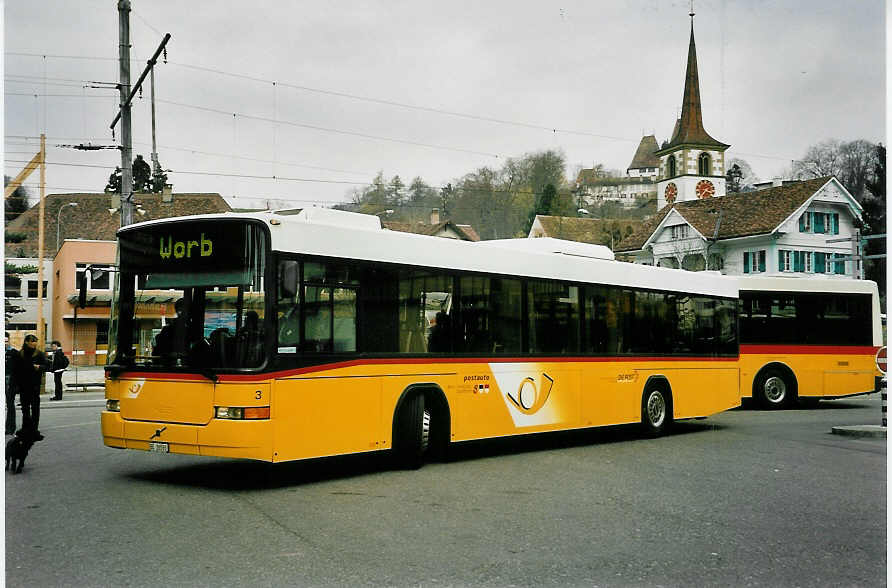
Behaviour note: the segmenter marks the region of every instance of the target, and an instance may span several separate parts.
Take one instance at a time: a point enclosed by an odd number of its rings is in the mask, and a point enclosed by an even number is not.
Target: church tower
[[[658,185],[658,210],[671,203],[725,195],[726,188],[724,152],[730,145],[722,143],[711,137],[703,128],[693,21],[693,9],[690,14],[691,20],[691,30],[681,115],[677,121],[671,138],[655,154],[660,160],[660,171]]]

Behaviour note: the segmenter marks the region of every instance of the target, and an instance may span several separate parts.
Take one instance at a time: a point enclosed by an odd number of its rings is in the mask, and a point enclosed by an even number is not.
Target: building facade
[[[860,264],[852,259],[858,252],[857,225],[862,213],[861,206],[836,178],[830,176],[752,192],[732,194],[706,200],[684,202],[667,206],[617,247],[617,253],[637,263],[697,271],[707,269],[729,274],[762,274],[806,277],[812,275],[860,277]]]

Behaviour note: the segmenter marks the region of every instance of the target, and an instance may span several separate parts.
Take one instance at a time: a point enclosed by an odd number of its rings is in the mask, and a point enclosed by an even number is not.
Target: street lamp
[[[58,253],[60,246],[60,231],[61,213],[63,209],[69,206],[74,207],[78,206],[78,202],[70,202],[63,205],[59,208],[57,215],[57,231],[56,248]]]

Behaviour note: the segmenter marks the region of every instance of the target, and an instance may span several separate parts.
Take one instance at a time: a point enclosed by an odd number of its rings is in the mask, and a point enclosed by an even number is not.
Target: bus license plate
[[[166,442],[149,442],[149,452],[156,452],[169,453],[169,444]]]

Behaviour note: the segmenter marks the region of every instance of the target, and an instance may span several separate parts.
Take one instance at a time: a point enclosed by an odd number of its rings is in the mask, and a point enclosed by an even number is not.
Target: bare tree
[[[804,157],[793,163],[792,174],[795,179],[808,179],[832,175],[836,177],[859,202],[865,197],[867,184],[873,180],[877,161],[876,145],[865,140],[857,140],[846,142],[831,139],[809,147]]]

